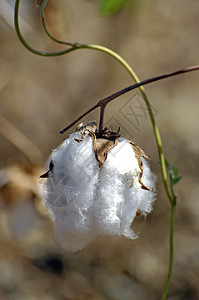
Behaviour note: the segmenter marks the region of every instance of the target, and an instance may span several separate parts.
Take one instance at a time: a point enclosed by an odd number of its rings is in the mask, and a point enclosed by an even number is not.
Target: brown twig
[[[70,128],[86,115],[98,107],[102,108],[101,109],[100,120],[99,127],[99,131],[103,129],[103,122],[105,106],[111,101],[116,98],[134,89],[144,85],[164,79],[174,76],[194,71],[199,70],[199,65],[195,65],[195,66],[190,67],[173,72],[157,76],[144,80],[140,82],[127,87],[112,94],[100,100],[97,104],[92,107],[87,111],[66,127],[60,131],[61,134],[68,130]]]

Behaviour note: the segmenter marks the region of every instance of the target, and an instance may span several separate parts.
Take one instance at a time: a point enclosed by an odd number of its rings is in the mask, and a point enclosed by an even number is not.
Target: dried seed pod
[[[118,133],[111,132],[106,129],[99,133],[96,129],[96,124],[92,122],[86,125],[81,124],[57,149],[53,150],[50,159],[49,171],[40,177],[48,179],[43,186],[45,202],[51,213],[54,220],[55,230],[55,239],[67,250],[76,251],[81,249],[99,235],[122,235],[128,238],[136,238],[137,236],[133,231],[133,226],[132,222],[138,213],[144,216],[151,211],[153,203],[155,199],[155,177],[151,172],[147,161],[149,158],[141,149],[132,142],[120,137]]]

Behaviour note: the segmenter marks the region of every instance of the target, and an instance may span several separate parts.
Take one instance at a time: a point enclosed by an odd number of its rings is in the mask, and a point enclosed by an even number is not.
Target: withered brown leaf
[[[108,152],[114,147],[118,144],[118,139],[111,139],[111,140],[107,138],[96,138],[95,134],[92,134],[93,142],[94,149],[95,155],[96,158],[99,163],[99,167],[101,167],[107,158]]]
[[[139,179],[138,178],[140,185],[141,183],[142,189],[149,190],[149,188],[142,182],[143,168],[143,164],[141,158],[142,157],[148,160],[150,160],[150,157],[139,147],[134,143],[131,141],[129,141],[133,148],[135,153],[135,155],[137,159],[140,170]]]

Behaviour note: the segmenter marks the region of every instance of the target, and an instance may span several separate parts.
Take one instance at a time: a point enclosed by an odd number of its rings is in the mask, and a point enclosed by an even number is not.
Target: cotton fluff
[[[55,239],[61,244],[63,248],[69,251],[76,251],[82,249],[99,235],[118,236],[123,236],[133,239],[137,237],[133,230],[133,221],[137,214],[145,215],[151,211],[153,203],[155,199],[155,178],[150,169],[147,160],[140,154],[140,162],[135,149],[129,141],[124,138],[117,138],[113,147],[110,147],[105,156],[104,162],[100,164],[97,158],[95,144],[96,138],[95,133],[89,130],[87,133],[79,131],[73,133],[56,149],[52,153],[49,159],[49,171],[40,177],[47,177],[46,181],[43,186],[43,193],[46,205],[50,211],[54,221]],[[142,151],[138,146],[138,150]]]

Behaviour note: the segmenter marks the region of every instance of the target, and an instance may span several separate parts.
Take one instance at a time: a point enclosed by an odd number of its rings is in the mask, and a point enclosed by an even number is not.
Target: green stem
[[[170,239],[169,248],[169,263],[167,279],[165,287],[162,295],[161,300],[165,300],[167,296],[168,291],[170,284],[172,273],[173,267],[174,249],[174,229],[175,211],[175,199],[173,199],[173,203],[171,205],[170,225],[170,234],[169,241]]]

